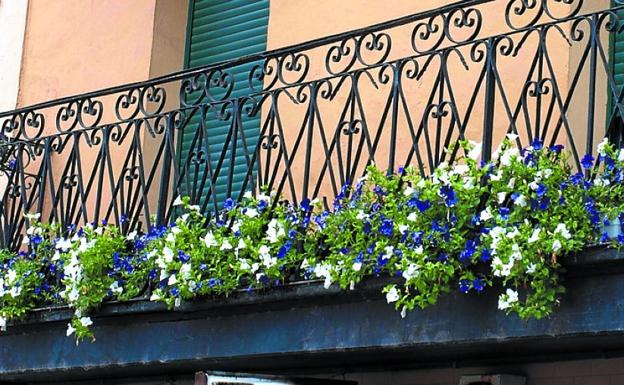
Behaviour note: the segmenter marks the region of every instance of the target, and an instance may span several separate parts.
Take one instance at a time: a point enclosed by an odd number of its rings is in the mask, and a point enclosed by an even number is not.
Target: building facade
[[[314,197],[326,202],[363,174],[370,163],[391,171],[410,164],[425,174],[458,156],[449,146],[463,139],[483,143],[483,160],[490,160],[506,134],[513,133],[524,146],[537,139],[549,144],[563,143],[571,152],[570,167],[581,169],[581,157],[606,137],[621,142],[624,74],[624,5],[608,0],[468,0],[464,1],[348,0],[4,0],[0,2],[0,111],[3,140],[9,144],[18,171],[3,175],[2,247],[19,250],[26,226],[24,213],[41,212],[43,222],[65,225],[104,221],[117,224],[128,232],[166,223],[176,215],[173,204],[177,196],[187,196],[204,211],[220,210],[225,200],[267,187],[295,203]],[[276,289],[184,303],[172,311],[143,297],[127,302],[109,302],[97,311],[96,342],[77,345],[64,332],[73,312],[65,307],[39,309],[0,335],[0,383],[192,384],[199,371],[246,372],[292,377],[373,384],[406,385],[499,384],[624,384],[624,319],[622,255],[617,251],[593,247],[565,261],[568,293],[552,317],[526,322],[496,310],[497,295],[450,294],[434,307],[401,318],[379,293],[388,280],[371,279],[349,293],[314,281],[292,283]]]

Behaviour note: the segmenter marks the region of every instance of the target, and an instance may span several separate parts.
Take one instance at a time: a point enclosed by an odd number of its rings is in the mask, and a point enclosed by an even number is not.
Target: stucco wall
[[[58,98],[143,80],[182,69],[183,63],[187,0],[134,0],[130,1],[110,0],[30,0],[20,81],[19,106],[25,106]],[[99,146],[89,148],[83,136],[79,141],[83,183],[87,184],[97,161]],[[109,156],[115,178],[122,173],[131,140],[112,146]],[[67,146],[61,154],[54,154],[52,158],[53,176],[58,187],[63,181],[59,178],[68,165],[71,146]],[[115,122],[114,104],[118,95],[98,99],[104,103],[102,123]],[[55,121],[58,108],[43,110],[46,121],[46,134],[56,134]],[[102,184],[103,191],[100,201],[104,207],[108,207],[112,194],[110,181],[105,177]],[[149,138],[142,138],[146,158],[151,157],[152,147]],[[45,218],[54,192],[47,191],[44,206]],[[92,189],[87,210],[93,210],[96,194]],[[39,160],[29,166],[34,170],[40,166]]]
[[[0,76],[0,111],[4,111],[16,108],[19,85],[19,79],[22,57],[22,51],[26,21],[27,7],[28,2],[25,0],[21,1],[4,1],[0,2],[0,46]]]

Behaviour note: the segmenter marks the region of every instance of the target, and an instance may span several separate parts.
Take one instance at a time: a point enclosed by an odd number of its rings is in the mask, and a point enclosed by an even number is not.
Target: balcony
[[[63,228],[103,222],[119,227],[125,235],[168,224],[180,214],[173,202],[182,195],[208,215],[218,212],[228,198],[239,200],[249,191],[254,195],[268,189],[294,203],[318,197],[327,208],[343,187],[357,180],[371,163],[390,172],[411,164],[425,176],[444,162],[453,163],[464,151],[451,145],[463,139],[483,143],[482,160],[489,161],[508,133],[518,135],[514,143],[521,149],[537,140],[549,146],[562,143],[570,151],[572,168],[582,172],[581,159],[605,137],[620,144],[624,119],[624,82],[616,61],[617,41],[624,32],[624,5],[585,1],[469,0],[456,4],[297,45],[140,82],[51,101],[0,114],[3,198],[0,210],[0,241],[3,248],[18,251],[22,246],[30,213],[41,213],[42,223],[57,223]],[[231,299],[182,305],[174,314],[142,297],[124,303],[110,302],[101,309],[99,331],[109,342],[75,348],[62,331],[72,312],[65,307],[42,308],[2,337],[0,371],[13,379],[36,378],[50,371],[67,371],[68,376],[81,376],[82,367],[102,372],[122,365],[130,372],[158,362],[196,369],[199,362],[216,368],[248,370],[247,357],[262,357],[261,369],[286,369],[289,365],[324,366],[334,361],[372,363],[380,350],[388,354],[384,362],[413,359],[425,364],[433,360],[491,359],[494,341],[502,341],[508,355],[524,355],[524,360],[540,348],[545,354],[566,355],[566,348],[584,341],[583,352],[612,351],[622,340],[622,313],[596,298],[609,298],[621,288],[621,254],[597,248],[573,257],[567,263],[572,283],[584,291],[572,294],[555,319],[525,323],[494,312],[494,296],[467,300],[451,296],[434,309],[417,312],[402,324],[377,290],[387,282],[373,279],[351,294],[322,290],[319,282],[294,283],[273,293],[238,293]],[[67,358],[62,362],[28,349],[30,343],[41,345],[41,351],[61,350]],[[319,318],[338,326],[336,339],[315,325]],[[250,331],[275,338],[272,345],[254,339]],[[242,336],[253,343],[228,345],[227,340]],[[133,348],[120,356],[114,347],[129,342]],[[271,323],[290,332],[277,336],[269,332]],[[174,352],[157,346],[158,338],[172,343]],[[363,320],[374,331],[362,332],[356,319]],[[465,325],[452,315],[455,309],[464,316]],[[193,338],[199,334],[205,337],[201,346]],[[290,353],[288,360],[279,361],[282,353]],[[452,346],[460,346],[454,354],[447,351]],[[273,311],[261,312],[263,303]],[[422,321],[431,328],[418,328]]]

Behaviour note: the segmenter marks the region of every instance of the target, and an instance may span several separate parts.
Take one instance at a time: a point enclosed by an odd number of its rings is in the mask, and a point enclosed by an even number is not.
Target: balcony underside
[[[550,319],[525,322],[496,310],[496,298],[494,291],[481,296],[456,294],[445,296],[435,307],[422,311],[414,311],[404,319],[384,300],[379,289],[385,282],[381,279],[372,279],[351,292],[345,293],[336,288],[324,289],[319,282],[296,284],[263,293],[241,293],[227,299],[207,299],[200,302],[184,304],[177,311],[169,312],[162,305],[139,300],[131,303],[108,304],[97,313],[94,331],[98,342],[75,345],[74,339],[65,337],[64,330],[71,314],[67,309],[41,310],[23,324],[11,326],[0,338],[0,377],[9,380],[62,379],[141,374],[190,373],[202,369],[216,369],[250,371],[300,371],[309,369],[375,367],[386,369],[399,366],[417,367],[462,365],[621,355],[624,350],[624,255],[612,250],[592,249],[568,260],[567,286],[571,289],[563,298],[561,306]]]

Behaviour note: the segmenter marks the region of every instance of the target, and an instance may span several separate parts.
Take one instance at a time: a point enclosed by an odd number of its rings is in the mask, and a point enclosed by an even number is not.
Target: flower
[[[174,201],[172,205],[175,206],[180,206],[184,204],[184,203],[181,196],[178,196]]]
[[[398,290],[397,290],[396,286],[392,286],[388,291],[386,294],[386,297],[387,303],[392,303],[397,301],[400,299],[400,295]]]
[[[514,303],[518,302],[518,292],[508,288],[505,294],[501,294],[499,297],[498,308],[501,310],[505,310],[511,307]]]
[[[213,233],[210,231],[209,230],[203,239],[203,241],[208,248],[210,248],[218,245]]]
[[[591,154],[587,154],[582,158],[581,162],[582,166],[586,169],[588,169],[592,167],[595,159]]]
[[[235,206],[236,205],[235,201],[231,198],[227,198],[224,202],[223,207],[226,211],[228,211],[232,210]],[[251,197],[251,194],[249,194],[249,197]]]
[[[244,212],[245,215],[250,218],[254,218],[258,216],[259,214],[258,210],[251,208],[246,208]]]
[[[383,220],[379,228],[379,232],[383,235],[390,237],[392,236],[394,224],[392,220],[388,219],[384,219],[386,220]]]
[[[458,201],[454,190],[452,186],[448,186],[446,185],[441,187],[439,191],[439,195],[444,198],[445,202],[446,207],[452,207],[456,205]]]
[[[93,322],[90,317],[81,317],[79,320],[80,324],[85,327],[91,326],[93,323]]]

